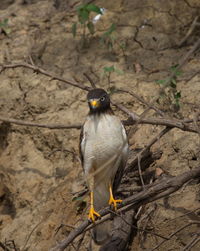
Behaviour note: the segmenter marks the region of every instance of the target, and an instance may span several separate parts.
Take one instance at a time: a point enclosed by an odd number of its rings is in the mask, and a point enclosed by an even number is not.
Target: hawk
[[[87,182],[90,192],[90,201],[89,220],[95,222],[96,218],[100,217],[98,211],[109,204],[113,206],[116,211],[117,204],[123,201],[113,197],[120,182],[127,159],[128,155],[128,142],[125,129],[119,118],[115,116],[110,106],[110,100],[109,96],[105,90],[99,88],[89,91],[87,97],[89,108],[89,112],[85,122],[82,128],[80,140],[80,152],[82,164]],[[102,245],[109,237],[109,222],[104,222],[104,223],[96,226],[93,231],[93,238],[96,243]]]

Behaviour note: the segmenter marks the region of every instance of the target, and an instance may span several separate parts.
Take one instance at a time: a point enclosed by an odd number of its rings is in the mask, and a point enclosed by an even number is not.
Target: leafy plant
[[[113,51],[114,49],[114,45],[117,45],[117,50],[120,49],[122,50],[124,57],[125,55],[126,44],[120,37],[120,39],[118,38],[116,28],[117,28],[116,24],[111,24],[107,31],[102,34],[100,41],[102,43],[107,47],[109,51]]]
[[[11,30],[8,26],[8,19],[7,18],[2,21],[0,21],[0,33],[5,33],[3,34],[8,35],[11,31]]]
[[[116,26],[115,24],[111,24],[111,25],[108,30],[104,33],[103,34],[100,41],[105,44],[108,48],[110,50],[114,49],[113,48],[113,45],[116,40],[116,35],[114,33],[116,30]]]
[[[96,5],[92,4],[84,4],[77,7],[78,22],[74,23],[72,26],[72,33],[74,37],[76,36],[77,32],[77,27],[78,23],[81,24],[83,31],[82,35],[83,39],[84,43],[85,42],[86,36],[86,27],[91,35],[93,35],[95,32],[95,28],[93,23],[90,18],[91,11],[92,12],[96,12],[94,13],[102,14],[101,8]]]
[[[111,74],[115,72],[116,73],[119,75],[125,74],[124,73],[124,72],[116,68],[112,65],[112,66],[107,67],[106,65],[103,69],[103,75],[106,75],[107,77],[109,86],[110,86],[111,80],[110,81],[111,77]]]
[[[164,87],[167,83],[169,85],[171,94],[172,94],[172,103],[175,107],[175,108],[179,109],[180,107],[180,105],[181,91],[178,91],[177,88],[177,77],[181,75],[182,72],[178,70],[177,69],[178,65],[177,65],[170,67],[170,71],[174,74],[173,75],[169,80],[169,78],[161,80],[158,80],[155,82],[161,86],[163,85]],[[164,93],[163,93],[164,95],[166,94]]]

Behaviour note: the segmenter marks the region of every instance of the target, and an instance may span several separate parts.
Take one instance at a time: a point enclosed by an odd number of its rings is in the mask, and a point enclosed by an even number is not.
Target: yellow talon
[[[92,221],[93,222],[95,222],[95,215],[98,219],[98,217],[101,217],[100,214],[95,211],[93,205],[91,205],[88,217],[88,219]]]
[[[95,215],[98,219],[98,217],[101,217],[99,213],[97,213],[94,209],[94,203],[93,192],[91,192],[90,197],[90,206],[91,204],[89,213],[88,218],[88,219],[92,221],[93,222],[95,222]]]
[[[113,204],[115,212],[117,209],[117,203],[121,203],[123,201],[121,199],[115,200],[113,196],[112,189],[111,185],[109,188],[110,192],[109,206],[110,205],[112,205]]]

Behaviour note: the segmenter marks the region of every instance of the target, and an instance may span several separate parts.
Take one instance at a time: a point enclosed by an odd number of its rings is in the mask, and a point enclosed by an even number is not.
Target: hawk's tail
[[[92,230],[92,234],[93,240],[94,240],[96,244],[100,245],[104,244],[109,240],[110,236],[110,230],[111,232],[110,226],[110,222],[106,221],[108,222],[103,222],[103,223],[98,225]]]
[[[108,205],[109,200],[109,196],[110,196],[108,187],[104,184],[106,183],[99,183],[99,185],[95,187],[94,192],[94,207],[97,212]],[[111,222],[107,221],[96,226],[92,231],[92,236],[97,245],[101,245],[103,244],[109,239],[111,231]]]

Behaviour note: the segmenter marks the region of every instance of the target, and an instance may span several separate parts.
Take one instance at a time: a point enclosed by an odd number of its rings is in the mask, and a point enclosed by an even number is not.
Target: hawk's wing
[[[81,128],[81,130],[79,140],[79,153],[82,166],[83,168],[84,159],[82,150],[82,146],[81,146],[83,139],[83,135],[84,123]]]
[[[122,123],[123,133],[124,137],[126,138],[127,142],[122,150],[122,155],[121,159],[117,172],[116,172],[113,184],[113,193],[115,193],[117,189],[120,184],[124,171],[127,161],[128,157],[128,140],[126,130],[124,126],[123,125]]]

